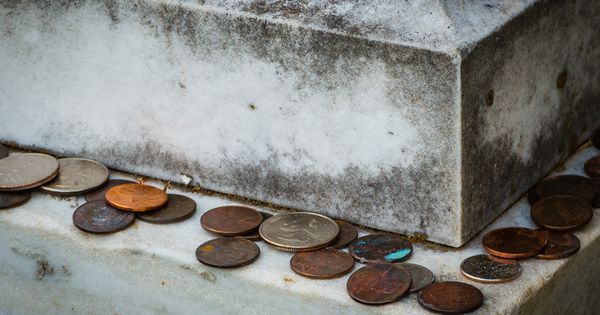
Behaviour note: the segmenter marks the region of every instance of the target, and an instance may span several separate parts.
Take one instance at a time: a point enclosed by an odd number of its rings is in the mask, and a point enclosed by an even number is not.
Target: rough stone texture
[[[195,1],[142,0],[66,1],[0,0],[0,124],[0,141],[100,160],[114,168],[180,182],[182,173],[193,176],[192,184],[295,208],[320,212],[367,226],[403,233],[424,233],[434,242],[457,246],[463,244],[576,147],[600,121],[599,99],[600,73],[599,3],[586,1],[335,1],[217,0]]]

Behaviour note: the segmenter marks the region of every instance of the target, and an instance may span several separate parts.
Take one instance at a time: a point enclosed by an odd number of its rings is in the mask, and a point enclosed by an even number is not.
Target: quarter
[[[532,207],[530,213],[534,222],[545,229],[557,231],[573,231],[585,225],[592,219],[593,213],[593,209],[589,201],[576,197],[565,195],[558,195],[546,198],[539,201]]]
[[[116,179],[110,179],[108,182],[99,188],[93,191],[89,192],[85,194],[85,198],[87,201],[100,200],[104,200],[106,192],[107,191],[111,188],[120,185],[125,184],[136,183],[136,182],[128,180]]]
[[[351,298],[361,303],[375,305],[390,303],[395,301],[401,297],[409,290],[411,283],[411,277],[408,271],[398,264],[384,263],[375,263],[364,267],[358,270],[349,277],[347,284],[347,291]]]
[[[402,267],[408,271],[411,277],[411,285],[409,291],[411,293],[417,292],[434,281],[435,279],[434,275],[431,270],[421,265],[409,263],[397,263]]]
[[[65,158],[58,160],[60,166],[59,170],[59,174],[55,180],[44,185],[40,189],[48,193],[57,195],[70,196],[82,194],[96,189],[108,181],[109,171],[102,163],[93,160],[78,158]]]
[[[536,192],[538,198],[541,199],[556,195],[569,195],[579,197],[588,201],[595,197],[597,191],[590,179],[582,176],[574,175],[559,175],[550,177],[543,180],[537,185]]]
[[[118,209],[127,211],[140,212],[156,210],[162,208],[168,201],[168,194],[162,190],[155,187],[143,184],[122,184],[111,188],[106,192],[105,197],[107,203],[112,206]]]
[[[515,260],[505,259],[484,254],[467,257],[461,264],[460,268],[463,275],[472,280],[484,283],[499,283],[511,281],[517,277],[521,272],[521,265]]]
[[[208,231],[224,236],[235,236],[247,234],[256,230],[260,225],[263,219],[261,213],[254,209],[249,207],[238,205],[228,205],[211,209],[204,213],[201,217],[200,221],[203,228]]]
[[[358,235],[357,229],[352,225],[344,221],[339,220],[335,220],[339,227],[340,231],[336,240],[330,247],[338,249],[342,249],[347,247],[350,243],[356,239]]]
[[[0,191],[16,191],[32,189],[40,186],[50,181],[56,177],[59,171],[59,162],[53,157],[45,154],[31,153],[26,154],[12,155],[0,160]]]
[[[278,249],[286,251],[308,251],[323,248],[332,243],[336,238],[339,232],[339,227],[336,222],[329,218],[319,214],[307,212],[290,212],[276,215],[266,220],[260,225],[259,232],[264,241]]]
[[[537,255],[546,244],[546,238],[543,232],[521,227],[510,227],[493,230],[484,235],[482,242],[484,247],[488,253],[498,257],[513,259],[531,257]]]
[[[342,251],[331,248],[326,248],[320,250],[296,253],[292,258],[290,262],[291,269],[296,273],[305,277],[317,279],[328,279],[340,277],[351,271],[354,265],[354,260],[352,256]]]
[[[448,281],[446,282],[435,282],[420,290],[417,298],[420,305],[429,310],[449,314],[458,314],[471,312],[480,307],[483,303],[484,297],[481,291],[477,288],[469,284],[461,282]]]
[[[595,177],[600,177],[600,155],[594,157],[590,159],[585,162],[584,167],[586,171],[590,176]]]
[[[142,212],[136,214],[137,218],[146,222],[158,224],[164,224],[180,222],[192,216],[196,210],[196,204],[194,200],[186,196],[175,194],[168,194],[168,201],[166,206],[158,210]]]
[[[542,250],[536,257],[536,258],[549,260],[554,259],[559,259],[568,257],[572,255],[578,251],[580,247],[580,242],[578,238],[573,234],[569,232],[565,232],[545,231],[547,239],[548,240],[546,246]]]
[[[5,209],[10,208],[17,207],[25,203],[29,200],[31,195],[30,191],[21,191],[17,192],[0,192],[0,209]]]
[[[92,233],[113,233],[124,229],[131,225],[135,221],[135,216],[134,214],[118,210],[105,203],[105,200],[96,200],[87,203],[77,208],[73,214],[73,222],[76,227],[85,232]]]
[[[208,241],[200,245],[196,251],[196,258],[202,263],[211,266],[221,268],[229,268],[238,267],[250,264],[258,258],[260,251],[259,247],[251,241],[236,237],[223,237]]]
[[[9,155],[9,151],[5,146],[1,145],[0,146],[0,159],[7,157]]]
[[[412,254],[412,247],[411,243],[396,235],[386,234],[378,233],[380,234],[372,234],[361,237],[352,242],[349,247],[349,253],[358,261],[365,264],[386,262],[390,263],[404,261]]]

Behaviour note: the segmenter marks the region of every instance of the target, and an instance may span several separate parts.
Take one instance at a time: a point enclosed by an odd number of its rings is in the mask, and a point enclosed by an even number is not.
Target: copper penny
[[[390,303],[395,301],[405,294],[409,290],[411,283],[411,277],[408,271],[398,264],[384,263],[376,263],[364,267],[358,270],[349,277],[347,284],[347,292],[353,299],[361,303],[374,305]]]
[[[399,263],[397,264],[406,269],[409,273],[411,277],[411,285],[409,291],[411,293],[417,292],[426,286],[432,283],[435,279],[435,277],[431,270],[421,265],[409,263]]]
[[[580,242],[578,238],[573,234],[569,232],[565,232],[545,231],[547,239],[548,240],[546,246],[542,250],[536,257],[537,258],[550,260],[555,259],[559,259],[568,257],[572,255],[578,251],[580,247]]]
[[[592,199],[591,203],[594,208],[600,208],[600,177],[594,177],[596,178],[591,178],[591,180],[594,185],[598,191],[597,195]]]
[[[222,268],[230,268],[242,266],[250,264],[258,258],[260,251],[259,247],[251,241],[236,237],[224,237],[211,240],[204,243],[199,246],[196,251],[196,258],[202,263],[210,266]]]
[[[482,242],[485,249],[491,254],[498,257],[515,259],[516,258],[525,258],[537,255],[546,243],[546,238],[543,232],[521,227],[511,227],[493,230],[484,235]]]
[[[17,192],[0,192],[0,209],[5,209],[10,208],[17,207],[24,204],[29,200],[31,195],[30,191],[21,191]]]
[[[64,158],[58,160],[60,165],[59,174],[56,179],[40,187],[41,190],[51,194],[67,196],[72,196],[86,193],[94,190],[103,185],[108,180],[109,174],[108,168],[101,163],[93,160],[78,158]]]
[[[137,213],[137,218],[146,222],[158,224],[164,224],[180,222],[192,216],[196,210],[196,204],[194,200],[186,196],[175,194],[168,194],[168,201],[166,206],[158,210]]]
[[[45,154],[31,153],[24,154],[12,155],[6,158],[0,159],[0,191],[17,191],[26,190],[38,187],[52,180],[58,175],[59,169],[59,162],[53,157]]]
[[[480,307],[483,303],[484,297],[481,291],[477,288],[469,284],[461,282],[448,281],[446,282],[435,282],[420,290],[418,297],[418,301],[423,307],[432,311],[450,314],[458,314],[471,312]]]
[[[590,179],[582,176],[574,175],[560,175],[543,179],[538,185],[536,189],[537,198],[542,199],[556,195],[569,195],[579,197],[588,201],[595,197],[597,191]]]
[[[593,213],[593,208],[589,202],[578,197],[563,195],[558,195],[546,198],[539,201],[531,208],[531,216],[534,222],[545,229],[557,231],[573,231],[585,225],[592,219]]]
[[[344,221],[339,220],[335,220],[338,225],[340,230],[337,238],[335,242],[329,246],[333,248],[340,249],[346,248],[349,244],[357,238],[358,232],[356,228],[352,225]]]
[[[600,177],[600,155],[592,158],[586,161],[584,165],[586,171],[590,176],[595,177]]]
[[[320,279],[328,279],[340,277],[351,271],[354,265],[354,260],[352,256],[342,251],[331,248],[327,248],[319,250],[304,252],[300,252],[293,256],[290,262],[291,269],[298,274],[309,278]]]
[[[203,214],[200,221],[203,228],[214,233],[225,236],[234,236],[248,234],[258,229],[263,220],[261,213],[254,209],[249,207],[238,205],[228,205],[211,209]]]
[[[105,198],[108,204],[118,209],[129,211],[138,212],[150,211],[159,209],[165,206],[168,201],[168,197],[167,193],[160,189],[155,187],[143,184],[123,184],[110,188],[105,194]]]
[[[509,259],[505,259],[484,254],[468,257],[462,262],[460,268],[462,274],[466,277],[477,282],[488,283],[501,283],[510,281],[518,277],[521,272],[521,267],[518,261]]]
[[[0,159],[7,157],[9,154],[9,150],[5,147],[2,145],[0,145]]]
[[[236,236],[238,237],[250,240],[251,241],[260,241],[263,239],[262,238],[259,233],[258,230],[257,230],[247,234]],[[273,215],[266,212],[260,211],[259,211],[261,214],[263,218],[263,222],[267,219],[273,216]]]
[[[116,209],[105,203],[105,200],[96,200],[87,203],[77,208],[73,214],[73,222],[76,227],[85,232],[92,233],[113,233],[124,229],[131,225],[135,221],[135,216],[134,214]]]
[[[107,191],[111,188],[120,185],[125,184],[136,183],[136,182],[128,180],[116,179],[112,179],[98,189],[87,193],[85,194],[85,198],[87,201],[100,200],[104,200],[106,192]]]
[[[412,247],[411,243],[396,235],[382,234],[371,234],[359,238],[352,242],[349,247],[349,253],[358,261],[365,264],[383,262],[388,262],[390,263],[404,261],[412,254]]]

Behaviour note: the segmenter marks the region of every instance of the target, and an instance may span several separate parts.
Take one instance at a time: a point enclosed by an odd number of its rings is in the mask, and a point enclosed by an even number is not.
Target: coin
[[[53,157],[48,155],[35,153],[26,153],[28,154],[12,155],[0,160],[0,191],[15,191],[31,189],[42,185],[55,178],[59,171],[59,162]]]
[[[461,282],[448,281],[446,282],[435,282],[420,290],[417,298],[420,305],[432,311],[450,314],[459,314],[474,311],[482,305],[484,297],[481,291],[475,287],[469,284]]]
[[[85,194],[85,198],[87,201],[100,200],[104,200],[106,191],[115,186],[121,185],[124,184],[135,183],[134,181],[118,179],[112,179],[98,189],[92,191]]]
[[[21,191],[17,192],[0,192],[0,209],[5,209],[10,208],[17,207],[25,203],[29,200],[31,195],[30,191]]]
[[[202,263],[210,266],[222,268],[230,268],[242,266],[250,264],[258,258],[260,251],[259,247],[251,241],[236,237],[223,237],[208,241],[200,245],[196,251],[196,258]]]
[[[484,235],[482,242],[485,249],[491,254],[498,257],[507,258],[525,258],[535,256],[545,246],[546,242],[545,234],[542,232],[526,228],[516,227],[510,227],[493,230]]]
[[[558,175],[542,180],[538,185],[536,189],[536,193],[539,199],[543,199],[550,196],[559,195],[569,195],[578,197],[590,201],[597,193],[596,189],[590,180],[590,179],[582,176],[574,175]]]
[[[578,197],[563,195],[559,195],[546,198],[539,201],[531,208],[531,216],[534,222],[545,229],[557,231],[572,231],[581,227],[588,223],[592,219],[593,213],[593,208],[589,202]]]
[[[594,145],[595,146],[600,149],[600,129],[597,129],[593,135],[592,134],[591,140]]]
[[[254,231],[248,234],[240,235],[236,236],[238,237],[250,240],[251,241],[261,241],[262,239],[257,229]],[[273,216],[273,215],[266,212],[260,211],[259,211],[261,214],[263,218],[263,221]]]
[[[339,226],[331,219],[325,216],[319,214],[307,212],[290,212],[276,215],[266,220],[260,225],[259,232],[264,241],[274,246],[278,249],[288,251],[306,251],[319,249],[325,247],[333,242],[339,233]]]
[[[527,200],[528,202],[531,206],[535,204],[539,199],[536,192],[537,186],[538,185],[534,186],[527,192]]]
[[[261,214],[256,210],[249,207],[238,205],[228,205],[211,209],[203,214],[200,220],[202,227],[208,231],[225,236],[234,236],[247,234],[257,229],[260,225],[263,219]]]
[[[127,212],[121,211],[110,206],[103,200],[95,200],[82,205],[75,210],[73,214],[73,222],[76,227],[85,232],[92,233],[113,233],[125,229],[133,223],[135,219],[135,215]]]
[[[551,259],[559,259],[568,257],[572,255],[578,251],[580,247],[580,242],[578,238],[573,234],[569,232],[565,232],[545,231],[547,239],[547,244],[542,250],[536,257],[537,258],[550,260]]]
[[[402,267],[408,271],[411,277],[411,285],[409,291],[411,293],[417,292],[434,281],[435,278],[431,270],[421,265],[409,263],[397,263]]]
[[[600,177],[600,155],[594,157],[590,159],[585,162],[584,167],[586,171],[590,176],[595,177]]]
[[[594,208],[600,208],[600,177],[594,177],[596,178],[591,178],[591,181],[598,191],[597,195],[592,199],[591,203]]]
[[[354,265],[354,260],[352,256],[342,251],[332,248],[326,248],[320,250],[296,253],[292,258],[290,262],[291,269],[298,274],[309,278],[320,279],[328,279],[340,277],[351,271]]]
[[[339,227],[340,231],[337,238],[335,242],[329,246],[333,248],[340,249],[346,248],[349,244],[357,238],[358,234],[357,229],[352,225],[344,221],[339,220],[335,220]]]
[[[375,263],[364,267],[358,270],[349,277],[347,284],[347,291],[351,298],[361,303],[374,305],[390,303],[395,301],[402,296],[409,290],[411,283],[411,277],[408,271],[398,264],[384,263]]]
[[[78,158],[64,158],[58,160],[60,165],[59,174],[54,181],[47,183],[39,188],[45,192],[57,195],[70,196],[82,194],[96,189],[104,184],[108,180],[109,170],[101,163],[93,160]]]
[[[137,218],[146,222],[158,224],[164,224],[180,222],[192,216],[196,210],[196,204],[194,200],[186,196],[175,194],[168,194],[168,201],[165,207],[158,210],[137,213]]]
[[[518,261],[496,257],[484,254],[467,257],[461,264],[460,268],[463,275],[472,280],[484,283],[499,283],[511,281],[517,277],[521,272],[521,267]]]
[[[9,154],[9,150],[5,147],[2,145],[0,145],[0,159],[7,157]]]
[[[140,212],[156,210],[162,208],[168,201],[168,195],[164,191],[152,186],[141,184],[122,184],[111,188],[106,192],[105,197],[108,204],[118,209],[136,212]]]
[[[396,235],[382,234],[372,234],[358,238],[349,245],[349,253],[358,261],[365,264],[383,262],[388,262],[390,263],[403,261],[407,259],[412,252],[412,247],[411,243]]]

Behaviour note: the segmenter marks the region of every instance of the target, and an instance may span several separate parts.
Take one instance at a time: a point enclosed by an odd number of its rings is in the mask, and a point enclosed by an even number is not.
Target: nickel
[[[60,165],[59,174],[55,180],[41,187],[41,190],[52,194],[70,196],[82,194],[96,189],[104,184],[108,180],[109,170],[102,164],[96,161],[78,158],[66,158],[58,160]]]
[[[87,203],[77,208],[73,214],[73,222],[76,227],[85,232],[92,233],[113,233],[124,229],[131,225],[135,221],[135,216],[134,214],[118,210],[105,203],[105,200],[95,200]]]
[[[286,251],[308,251],[323,248],[332,243],[338,235],[339,231],[338,223],[327,217],[319,214],[307,212],[291,212],[276,215],[266,220],[260,225],[259,232],[264,241],[274,246],[278,249]]]
[[[365,264],[387,262],[392,263],[406,260],[412,252],[412,244],[398,236],[387,234],[371,234],[359,238],[350,244],[349,249],[349,253],[358,261]]]
[[[322,279],[328,279],[340,277],[351,271],[354,265],[354,260],[352,256],[342,251],[331,248],[327,248],[319,250],[306,252],[300,252],[294,255],[290,262],[291,269],[298,274],[309,278]]]
[[[472,280],[484,283],[499,283],[511,281],[517,277],[521,272],[521,267],[518,261],[490,256],[490,255],[483,254],[469,257],[462,262],[460,268],[463,275]]]
[[[150,211],[159,209],[166,205],[168,201],[168,194],[162,190],[155,187],[143,184],[124,184],[110,188],[105,195],[106,202],[115,208],[128,211],[139,212]]]
[[[474,311],[482,305],[484,297],[481,291],[475,287],[466,283],[460,282],[448,281],[446,282],[435,282],[420,290],[418,297],[419,304],[432,311],[450,314],[459,314]]]
[[[210,266],[222,268],[229,268],[238,267],[250,264],[258,258],[260,251],[259,247],[251,241],[236,237],[223,237],[208,241],[200,245],[196,251],[196,258],[202,263]]]
[[[557,231],[573,231],[585,225],[592,219],[593,213],[593,208],[589,202],[580,198],[564,195],[559,195],[546,198],[539,201],[531,208],[531,216],[534,222],[545,229]]]
[[[15,191],[26,190],[38,187],[50,181],[56,177],[59,171],[59,162],[53,157],[48,155],[35,153],[29,153],[25,154],[13,155],[0,160],[0,191]]]
[[[411,277],[408,271],[398,264],[384,263],[376,263],[364,267],[358,270],[349,277],[347,284],[347,291],[351,298],[361,303],[374,305],[390,303],[395,301],[405,294],[409,290],[411,283]]]
[[[498,257],[513,259],[531,257],[537,255],[546,243],[546,238],[543,232],[521,227],[510,227],[493,230],[484,235],[482,243],[484,248],[491,254]]]

